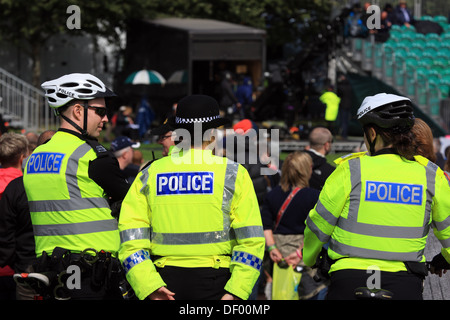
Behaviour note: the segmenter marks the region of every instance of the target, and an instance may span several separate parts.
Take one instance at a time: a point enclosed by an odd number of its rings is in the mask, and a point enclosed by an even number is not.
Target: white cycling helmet
[[[357,112],[357,118],[361,124],[375,124],[382,128],[387,128],[400,127],[411,128],[414,123],[413,109],[409,98],[392,94],[381,93],[373,96],[369,96],[365,98]]]
[[[44,82],[41,86],[45,91],[45,96],[50,107],[56,109],[75,99],[85,100],[89,100],[102,97],[104,98],[116,96],[111,90],[107,88],[101,80],[90,74],[84,73],[72,73],[53,80]]]

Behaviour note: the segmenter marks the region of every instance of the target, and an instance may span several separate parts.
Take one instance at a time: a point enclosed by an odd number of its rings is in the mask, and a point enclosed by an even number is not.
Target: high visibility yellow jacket
[[[36,253],[38,257],[45,251],[50,255],[55,247],[61,247],[74,252],[80,252],[88,248],[92,248],[98,251],[103,250],[117,254],[120,242],[117,220],[112,217],[110,208],[103,189],[90,178],[88,172],[89,162],[98,157],[90,145],[76,136],[67,132],[57,131],[50,141],[36,148],[26,163],[23,181],[28,200],[36,244]]]
[[[119,258],[125,269],[127,278],[138,298],[143,299],[165,284],[155,267],[173,266],[192,267],[230,268],[231,276],[225,287],[227,291],[243,299],[247,299],[260,273],[265,244],[259,208],[252,182],[246,170],[242,166],[223,157],[214,156],[211,151],[194,149],[180,153],[175,147],[169,156],[157,160],[138,174],[122,204],[119,225],[121,240]],[[159,256],[158,260],[152,261],[150,256]]]
[[[448,262],[450,259],[450,196],[450,188],[449,183],[442,170],[433,163],[420,156],[415,157],[415,161],[408,161],[395,154],[384,154],[371,157],[362,153],[348,156],[337,161],[339,165],[326,182],[315,208],[310,211],[306,224],[303,254],[304,262],[309,266],[313,266],[323,245],[328,243],[328,254],[330,258],[337,261],[332,265],[331,272],[343,269],[365,269],[376,264],[380,270],[394,272],[406,270],[404,261],[424,262],[425,258],[423,254],[430,225],[443,246],[442,253]]]
[[[330,121],[335,121],[337,117],[339,109],[339,104],[341,99],[335,93],[331,91],[327,91],[322,94],[319,99],[326,105],[325,114],[325,120]]]

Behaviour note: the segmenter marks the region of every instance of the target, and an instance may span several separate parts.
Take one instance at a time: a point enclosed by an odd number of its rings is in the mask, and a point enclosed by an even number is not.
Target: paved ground
[[[426,278],[424,288],[423,296],[425,300],[450,300],[450,271],[440,277],[436,275],[430,275]],[[434,256],[439,253],[442,246],[434,235],[432,231],[430,232],[425,250],[425,254],[427,261],[431,261]]]

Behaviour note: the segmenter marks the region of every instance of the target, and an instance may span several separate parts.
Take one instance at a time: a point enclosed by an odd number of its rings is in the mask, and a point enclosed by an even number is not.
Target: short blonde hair
[[[297,151],[289,154],[284,161],[281,170],[281,178],[280,183],[282,190],[286,192],[295,187],[308,187],[310,178],[312,173],[312,166],[313,164],[311,156],[305,152]]]
[[[16,166],[19,160],[21,155],[28,156],[28,141],[25,136],[15,133],[5,133],[0,136],[0,163],[3,167],[7,167]]]

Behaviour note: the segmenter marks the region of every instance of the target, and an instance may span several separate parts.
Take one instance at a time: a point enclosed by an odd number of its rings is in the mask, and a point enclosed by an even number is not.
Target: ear
[[[374,128],[373,127],[369,127],[369,130],[368,131],[370,140],[373,141],[377,135],[377,134]]]
[[[72,106],[72,115],[73,115],[75,119],[79,120],[83,119],[83,115],[85,111],[83,106],[80,104],[76,104]]]

